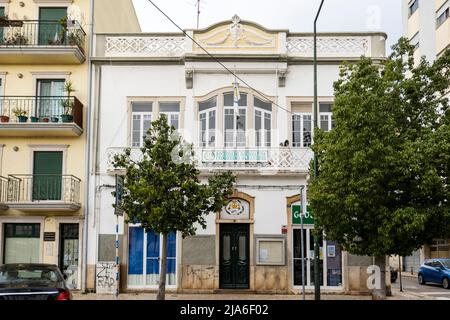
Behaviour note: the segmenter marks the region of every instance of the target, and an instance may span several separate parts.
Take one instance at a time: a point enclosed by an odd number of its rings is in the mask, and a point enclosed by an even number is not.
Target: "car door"
[[[433,269],[434,269],[432,260],[427,262],[425,262],[422,269],[423,279],[426,282],[433,282]]]
[[[428,281],[435,283],[440,283],[440,272],[441,272],[439,268],[440,264],[438,261],[434,261],[431,263],[430,272],[430,280]]]

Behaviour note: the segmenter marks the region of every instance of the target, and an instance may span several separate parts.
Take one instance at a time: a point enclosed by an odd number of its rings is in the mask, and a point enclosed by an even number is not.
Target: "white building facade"
[[[313,156],[310,146],[313,138],[313,34],[292,33],[287,30],[269,30],[255,23],[243,21],[236,15],[231,21],[220,22],[205,29],[186,31],[196,42],[182,34],[96,34],[95,41],[93,94],[91,171],[89,240],[97,245],[89,246],[88,269],[96,279],[97,291],[112,289],[114,280],[109,281],[105,269],[112,268],[115,258],[116,217],[112,206],[116,172],[112,166],[113,156],[129,146],[138,155],[143,137],[151,122],[164,113],[187,141],[193,142],[196,153],[196,163],[204,179],[213,172],[231,169],[237,176],[235,191],[227,206],[220,212],[207,215],[207,229],[198,228],[196,236],[183,239],[179,234],[169,235],[167,288],[179,291],[212,291],[222,289],[239,289],[244,291],[290,293],[300,290],[302,285],[299,207],[301,186],[307,187],[309,164]],[[320,34],[318,38],[318,92],[320,127],[326,131],[333,128],[333,83],[339,77],[339,65],[344,61],[356,61],[363,55],[379,60],[384,59],[386,35],[381,33],[348,33],[344,34]],[[139,225],[124,224],[123,217],[119,217],[120,289],[124,291],[156,289],[158,284],[161,252],[158,234],[144,232]],[[321,284],[325,290],[340,291],[359,290],[365,273],[356,259],[340,249],[334,241],[322,239],[320,261]],[[314,221],[312,216],[305,219],[305,286],[312,289],[314,284],[312,231]],[[209,56],[195,42],[200,45],[246,82],[238,80],[240,95],[238,106],[234,106],[233,84],[236,78]]]

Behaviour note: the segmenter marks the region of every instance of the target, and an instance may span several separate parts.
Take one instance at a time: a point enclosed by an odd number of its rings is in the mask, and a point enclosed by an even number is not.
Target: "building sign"
[[[299,205],[292,205],[292,224],[295,225],[300,225],[301,223],[300,214],[301,210],[301,206]],[[303,219],[303,224],[308,225],[314,225],[314,217],[313,217],[311,208],[307,205],[306,214]]]
[[[249,214],[249,204],[247,201],[240,199],[231,199],[225,206],[222,210],[220,216],[221,214],[221,219],[235,220],[240,219],[249,219],[250,215]]]
[[[124,190],[124,179],[121,175],[116,175],[115,178],[116,182],[115,183],[115,211],[114,209],[115,215],[123,216],[122,202]]]
[[[268,150],[226,150],[224,149],[220,150],[217,149],[213,150],[202,150],[202,161],[205,162],[267,162],[269,158]]]

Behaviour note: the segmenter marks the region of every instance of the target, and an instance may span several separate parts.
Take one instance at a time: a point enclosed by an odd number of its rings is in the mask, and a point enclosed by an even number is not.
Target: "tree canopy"
[[[374,256],[393,255],[408,255],[434,238],[447,236],[450,232],[449,191],[450,155],[450,116],[448,96],[450,85],[450,49],[432,64],[428,63],[423,57],[418,65],[414,66],[414,49],[404,37],[393,48],[393,52],[385,61],[377,62],[365,57],[355,64],[346,63],[341,67],[340,78],[334,85],[335,101],[333,112],[335,127],[329,132],[316,132],[313,150],[318,154],[319,176],[311,179],[309,189],[309,200],[314,213],[316,223],[329,239],[337,240],[346,250],[353,254]]]

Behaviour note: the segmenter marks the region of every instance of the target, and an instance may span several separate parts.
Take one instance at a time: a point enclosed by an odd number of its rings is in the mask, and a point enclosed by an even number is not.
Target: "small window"
[[[334,123],[332,113],[332,109],[333,107],[331,103],[320,103],[319,107],[320,117],[320,128],[325,131],[327,132],[331,130],[334,126]]]
[[[225,93],[224,96],[224,106],[234,106],[234,94],[232,93]],[[247,94],[244,93],[240,93],[240,98],[238,102],[238,106],[247,106]]]
[[[410,44],[414,47],[414,50],[417,50],[419,48],[420,44],[420,35],[418,31],[410,40]]]
[[[208,109],[215,108],[217,105],[217,97],[214,97],[206,101],[202,102],[199,103],[199,112],[200,112],[204,111]]]
[[[414,0],[411,4],[410,2],[409,9],[409,17],[413,15],[417,10],[419,7],[419,0]]]
[[[177,130],[179,129],[179,121],[180,103],[178,102],[162,102],[158,105],[160,105],[160,115],[163,114],[165,115],[168,121],[168,124],[173,127]]]
[[[449,17],[450,12],[450,8],[447,8],[438,16],[436,24],[436,28],[439,28]]]

